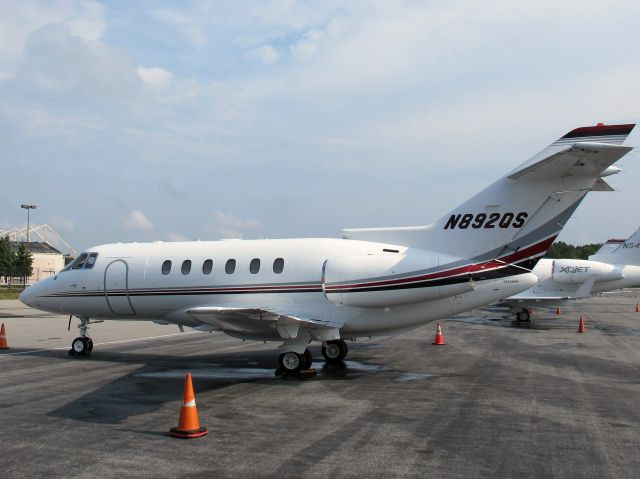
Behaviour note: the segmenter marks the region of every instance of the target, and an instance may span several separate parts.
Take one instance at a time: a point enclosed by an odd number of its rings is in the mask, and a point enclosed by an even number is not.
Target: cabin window
[[[84,267],[86,269],[91,269],[94,267],[98,254],[99,253],[91,253],[86,260]]]
[[[191,260],[184,260],[181,267],[181,271],[183,275],[186,275],[190,273],[192,264]]]
[[[226,263],[225,267],[225,271],[227,274],[231,274],[234,273],[236,266],[236,260],[234,259],[229,259]]]
[[[273,269],[274,273],[279,274],[283,272],[284,266],[284,259],[282,258],[278,258],[274,261],[273,265]]]
[[[162,265],[162,269],[161,270],[163,275],[167,275],[170,273],[172,265],[172,262],[169,260],[165,260]]]
[[[210,259],[208,259],[204,261],[202,268],[202,272],[206,275],[211,274],[213,266],[213,261]]]
[[[251,260],[250,265],[250,273],[255,274],[259,272],[260,268],[260,259],[256,258],[255,258]]]

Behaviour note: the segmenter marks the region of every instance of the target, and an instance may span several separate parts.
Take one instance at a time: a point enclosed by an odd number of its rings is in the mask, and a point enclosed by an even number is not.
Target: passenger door
[[[122,259],[117,259],[108,264],[105,270],[104,277],[104,287],[107,304],[110,310],[117,315],[135,315],[136,313],[131,302],[128,285],[129,267],[127,262]]]

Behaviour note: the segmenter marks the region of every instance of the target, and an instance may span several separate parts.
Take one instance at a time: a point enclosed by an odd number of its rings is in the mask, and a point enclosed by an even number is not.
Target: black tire
[[[342,356],[343,360],[347,355],[349,350],[346,342],[342,340],[339,341],[339,342],[342,349],[343,349]]]
[[[71,349],[73,350],[75,354],[79,355],[83,355],[86,354],[87,350],[87,344],[85,338],[79,337],[73,340]]]
[[[342,362],[346,356],[348,352],[348,348],[346,344],[343,340],[335,340],[331,341],[328,341],[326,347],[322,347],[322,354],[325,360],[329,364],[333,364]]]
[[[313,357],[312,354],[309,349],[305,349],[304,355],[305,361],[305,365],[303,369],[310,369],[312,365],[313,361]]]
[[[519,320],[525,322],[529,322],[531,318],[531,315],[529,311],[529,310],[524,309],[526,310],[521,311],[518,316]]]
[[[87,337],[86,336],[87,352],[90,353],[93,349],[93,342],[91,338]]]
[[[304,367],[305,363],[305,358],[303,354],[299,354],[292,351],[280,354],[278,362],[280,370],[286,373],[298,373]]]

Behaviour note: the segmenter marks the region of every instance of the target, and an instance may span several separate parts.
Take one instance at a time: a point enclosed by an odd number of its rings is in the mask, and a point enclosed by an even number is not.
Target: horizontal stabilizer
[[[508,177],[509,179],[520,180],[542,180],[567,176],[576,176],[599,177],[604,170],[631,151],[633,147],[614,145],[603,143],[583,143],[576,143],[572,146],[513,172]]]

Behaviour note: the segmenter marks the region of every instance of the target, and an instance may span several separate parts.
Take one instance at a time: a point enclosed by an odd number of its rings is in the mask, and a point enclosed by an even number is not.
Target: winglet
[[[626,138],[636,125],[634,124],[606,125],[599,123],[594,126],[579,127],[569,132],[554,143],[556,144],[567,143],[584,142],[582,141],[618,144],[622,144]]]

